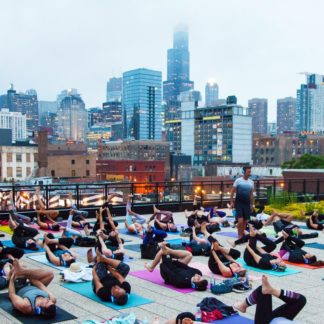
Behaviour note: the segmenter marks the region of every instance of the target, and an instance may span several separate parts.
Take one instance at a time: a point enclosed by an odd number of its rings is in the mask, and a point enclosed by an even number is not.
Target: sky
[[[36,89],[40,100],[54,100],[61,90],[76,87],[88,107],[100,106],[105,100],[106,82],[110,77],[119,76],[126,70],[142,67],[163,71],[163,80],[166,80],[167,49],[172,47],[173,30],[179,24],[185,24],[189,27],[190,77],[195,83],[195,89],[204,93],[205,82],[213,77],[219,85],[221,99],[236,94],[239,104],[246,106],[249,98],[267,98],[269,102],[268,121],[276,121],[276,99],[296,95],[296,90],[306,77],[299,72],[324,73],[324,59],[323,23],[324,1],[320,0],[126,0],[12,0],[0,2],[0,94],[4,94],[12,82],[17,91]]]

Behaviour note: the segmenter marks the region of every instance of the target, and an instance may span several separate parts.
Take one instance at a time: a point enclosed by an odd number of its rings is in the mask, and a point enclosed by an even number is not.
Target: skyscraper
[[[217,81],[210,79],[212,80],[208,80],[205,87],[205,103],[206,107],[209,107],[216,106],[218,102],[219,96],[219,88],[216,82]]]
[[[4,108],[0,110],[0,129],[11,129],[12,131],[12,139],[13,141],[25,139],[27,138],[26,116],[27,115],[24,115],[19,112],[10,112],[9,109],[4,109]]]
[[[253,117],[252,118],[252,132],[255,133],[263,134],[267,134],[267,127],[268,121],[267,123],[268,105],[268,100],[266,99],[259,98],[255,98],[248,101],[248,114]]]
[[[122,77],[117,78],[115,77],[112,78],[111,77],[107,83],[106,92],[106,101],[119,101],[120,103],[122,96]]]
[[[88,123],[87,116],[87,111],[84,103],[80,96],[76,96],[70,93],[68,93],[66,97],[62,99],[57,113],[58,117],[58,133],[61,139],[64,139],[78,141],[86,141],[87,123]]]
[[[133,138],[137,140],[151,139],[152,140],[161,140],[162,136],[162,114],[161,93],[162,73],[159,71],[155,71],[143,68],[133,70],[123,73],[123,93],[122,102],[124,126],[124,134],[125,138]]]
[[[324,131],[324,76],[316,74],[310,74],[306,73],[306,84],[302,84],[297,91],[296,112],[296,130],[300,132],[303,131],[319,132]]]
[[[277,134],[281,134],[285,132],[292,132],[296,130],[296,99],[292,97],[286,97],[288,98],[278,99],[277,102]]]
[[[14,89],[12,84],[11,87],[7,92],[7,95],[2,95],[1,106],[4,108],[8,108],[12,112],[19,112],[24,115],[26,115],[27,131],[32,132],[38,130],[38,103],[37,94],[35,90],[28,90],[25,92],[17,93]]]
[[[41,126],[45,126],[47,118],[48,118],[50,112],[56,114],[58,106],[56,101],[39,101],[39,110],[38,108],[39,116],[39,125]]]
[[[167,50],[167,80],[163,82],[163,98],[167,105],[167,109],[166,114],[177,111],[179,108],[178,99],[178,95],[182,92],[190,90],[194,88],[194,82],[190,80],[190,54],[188,48],[188,32],[186,26],[179,26],[174,30],[173,43],[173,48]]]

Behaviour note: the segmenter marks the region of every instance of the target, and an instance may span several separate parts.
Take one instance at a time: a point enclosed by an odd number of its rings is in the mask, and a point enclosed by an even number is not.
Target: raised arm
[[[9,293],[9,297],[13,306],[13,308],[23,313],[23,314],[27,314],[31,313],[32,309],[30,304],[29,301],[21,297],[16,294],[15,286],[14,284],[15,276],[14,271],[11,275],[9,282],[9,287],[8,291]]]
[[[57,266],[60,266],[60,261],[59,257],[55,256],[55,255],[50,249],[47,244],[44,244],[44,245],[46,252],[48,255],[50,262]]]
[[[219,269],[221,273],[224,277],[232,277],[232,273],[230,269],[226,266],[223,263],[219,258],[217,254],[213,249],[211,252],[214,259],[217,264]]]

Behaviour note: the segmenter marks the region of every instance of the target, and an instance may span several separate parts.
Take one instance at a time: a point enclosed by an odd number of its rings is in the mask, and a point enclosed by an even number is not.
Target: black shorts
[[[245,203],[240,201],[236,201],[235,204],[236,215],[237,219],[242,218],[245,220],[249,220],[250,219],[251,211],[251,207],[250,203]]]

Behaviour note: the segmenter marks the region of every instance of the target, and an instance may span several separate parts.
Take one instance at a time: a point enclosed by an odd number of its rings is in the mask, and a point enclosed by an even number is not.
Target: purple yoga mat
[[[214,323],[216,324],[221,323],[242,324],[250,324],[254,323],[254,321],[250,319],[243,317],[237,314],[238,315],[233,315],[224,319],[220,320],[218,320],[211,323]]]
[[[194,289],[190,288],[177,288],[171,285],[165,283],[163,278],[161,277],[160,272],[157,268],[152,272],[147,271],[149,270],[143,270],[130,272],[130,275],[150,282],[170,289],[184,294],[190,293],[194,291]]]
[[[234,238],[238,238],[238,237],[237,233],[233,232],[218,232],[215,234],[220,235]]]

